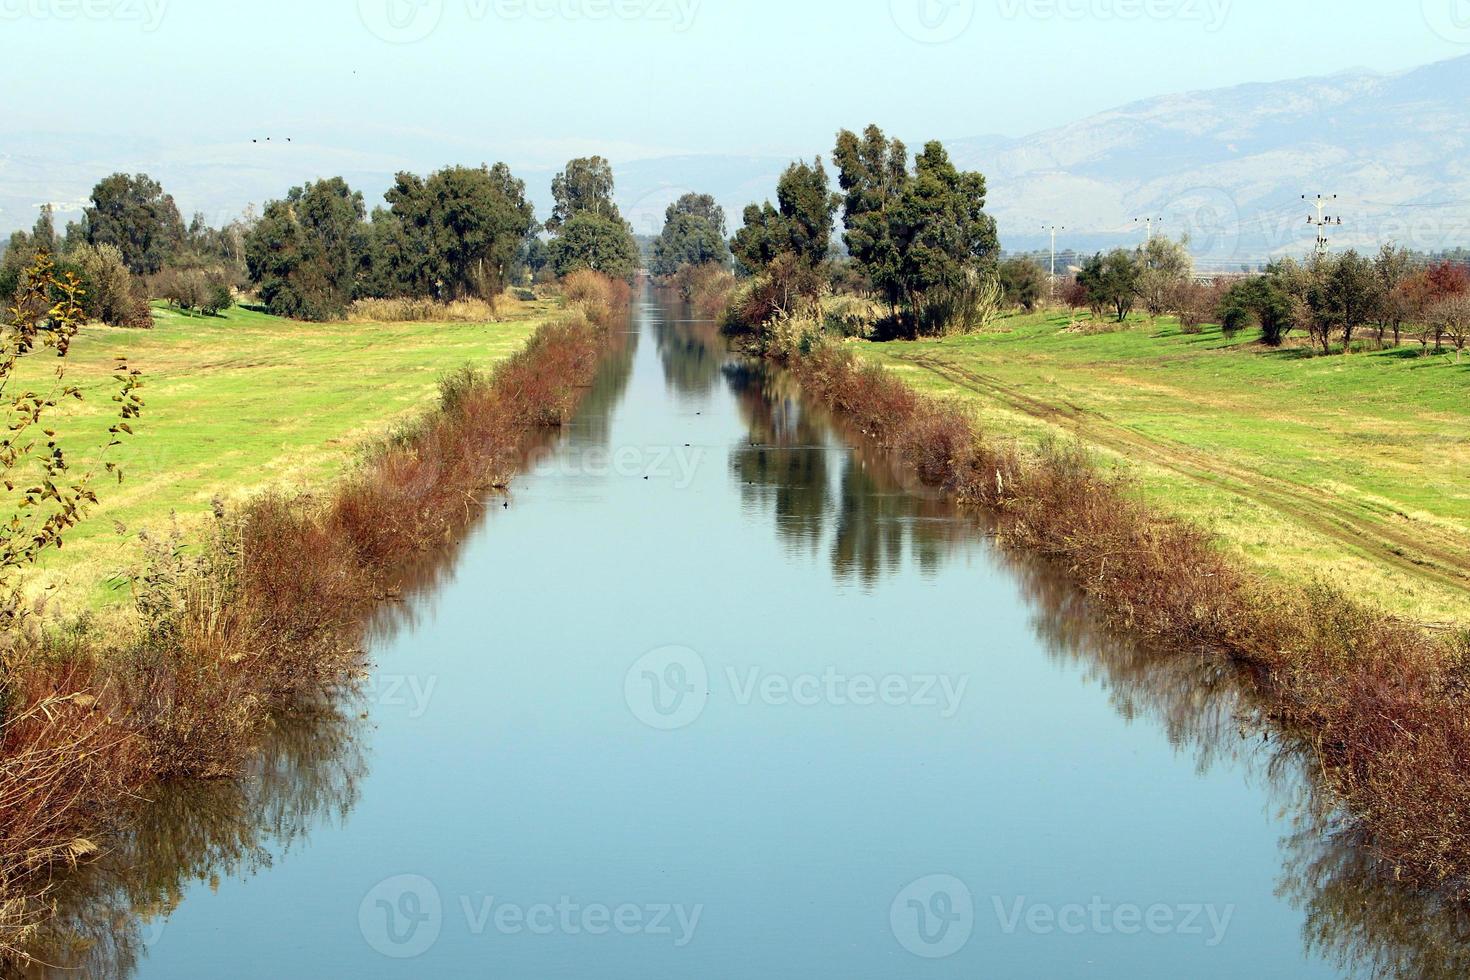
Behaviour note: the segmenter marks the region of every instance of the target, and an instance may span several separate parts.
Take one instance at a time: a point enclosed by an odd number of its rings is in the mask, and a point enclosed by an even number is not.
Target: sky
[[[48,69],[12,71],[0,131],[0,166],[9,143],[34,157],[82,153],[102,173],[132,145],[159,146],[226,166],[246,162],[266,138],[398,160],[414,168],[505,159],[512,167],[543,170],[590,151],[618,160],[701,153],[807,156],[827,150],[837,129],[878,122],[910,142],[987,134],[1024,135],[1153,95],[1365,68],[1391,72],[1470,52],[1470,0],[744,0],[0,0],[0,32],[10,51],[46,51]]]

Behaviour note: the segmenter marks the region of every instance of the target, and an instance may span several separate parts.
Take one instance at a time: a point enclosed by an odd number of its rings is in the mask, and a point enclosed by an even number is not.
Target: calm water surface
[[[72,959],[91,973],[152,978],[324,976],[381,977],[1339,977],[1373,972],[1455,976],[1443,940],[1453,927],[1374,883],[1360,852],[1315,814],[1295,759],[1264,737],[1227,668],[1193,656],[1158,657],[1100,634],[1073,593],[1043,569],[998,552],[975,520],[902,485],[882,458],[857,448],[783,378],[728,353],[712,327],[646,298],[575,423],[376,635],[373,676],[345,702],[284,724],[252,780],[169,791],[119,850],[68,889],[74,925],[95,944]]]

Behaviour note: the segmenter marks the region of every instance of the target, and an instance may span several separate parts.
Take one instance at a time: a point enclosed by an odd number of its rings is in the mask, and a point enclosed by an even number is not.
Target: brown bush
[[[54,876],[97,849],[89,838],[106,832],[153,779],[227,777],[242,770],[272,716],[335,689],[357,665],[366,615],[418,557],[467,525],[485,495],[506,484],[539,426],[563,424],[591,382],[613,312],[594,325],[581,310],[545,327],[489,378],[467,371],[445,382],[441,408],[383,445],[325,499],[265,494],[222,523],[202,557],[150,578],[149,618],[138,636],[104,651],[90,651],[94,636],[62,648],[54,637],[39,634],[12,646],[4,665],[4,721],[0,725],[0,956],[18,962],[51,911],[48,898]],[[571,288],[582,307],[627,302],[627,286],[582,276]]]
[[[918,396],[893,374],[859,363],[851,351],[826,344],[788,362],[809,394],[843,413],[881,446],[900,455],[924,482],[991,509],[1002,541],[1059,562],[1112,623],[1163,648],[1189,653],[1211,648],[1232,656],[1269,705],[1284,732],[1316,755],[1324,782],[1359,823],[1376,856],[1405,884],[1470,896],[1470,633],[1438,635],[1396,620],[1325,585],[1293,586],[1265,580],[1240,568],[1199,529],[1154,511],[1117,478],[1107,477],[1076,447],[1049,445],[1025,460],[1007,446],[984,439],[961,408]]]
[[[699,319],[716,320],[727,307],[736,283],[734,275],[722,265],[710,263],[683,267],[672,277],[671,284],[691,306]]]

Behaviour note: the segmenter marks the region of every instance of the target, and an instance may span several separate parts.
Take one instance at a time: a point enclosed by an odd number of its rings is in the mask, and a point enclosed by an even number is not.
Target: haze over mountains
[[[1042,226],[1064,225],[1058,245],[1088,250],[1141,239],[1140,217],[1160,219],[1165,234],[1188,233],[1201,262],[1229,266],[1308,249],[1315,235],[1302,194],[1338,194],[1328,212],[1344,219],[1331,233],[1334,244],[1372,245],[1389,239],[1427,251],[1470,244],[1470,55],[1393,75],[1357,69],[1330,76],[1175,95],[1143,101],[1025,137],[944,138],[958,164],[988,174],[990,203],[1008,250],[1039,248],[1048,241]],[[59,226],[75,217],[97,179],[117,170],[146,170],[172,191],[186,215],[198,210],[215,225],[308,179],[341,173],[375,205],[399,168],[425,172],[448,162],[476,163],[498,159],[494,146],[422,133],[411,159],[374,149],[369,135],[285,134],[212,143],[96,140],[36,133],[9,133],[0,152],[0,227],[7,231],[33,223],[39,202],[56,202]],[[711,192],[727,208],[733,228],[745,203],[771,196],[787,157],[705,155],[619,160],[615,147],[607,148],[617,170],[619,202],[638,233],[657,233],[665,206],[687,190]],[[551,169],[530,169],[510,159],[543,216],[548,212]],[[913,134],[880,119],[914,149],[931,134]],[[957,130],[970,110],[961,101],[955,110]],[[814,146],[797,155],[827,154],[829,147]],[[834,120],[834,125],[860,126],[868,120]]]

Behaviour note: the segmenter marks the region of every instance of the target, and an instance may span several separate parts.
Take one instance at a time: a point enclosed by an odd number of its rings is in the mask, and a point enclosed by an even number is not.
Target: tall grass
[[[780,353],[810,394],[841,412],[882,446],[899,455],[924,482],[993,512],[1003,542],[1057,561],[1115,625],[1182,652],[1216,650],[1232,656],[1252,677],[1279,723],[1311,749],[1326,785],[1360,824],[1371,847],[1397,878],[1414,886],[1470,898],[1470,633],[1429,633],[1358,602],[1324,583],[1284,586],[1242,569],[1196,527],[1160,514],[1129,491],[1121,478],[1104,476],[1079,449],[1053,444],[1028,457],[980,432],[960,407],[918,395],[899,378],[830,343]]]
[[[627,297],[626,286],[582,276],[569,315],[538,330],[525,348],[487,377],[468,371],[445,380],[440,407],[410,429],[385,442],[346,480],[322,497],[266,494],[220,524],[197,558],[170,557],[182,567],[149,580],[168,584],[147,598],[148,618],[137,634],[110,642],[83,633],[42,630],[12,640],[5,652],[0,729],[0,953],[19,963],[53,912],[50,897],[57,875],[88,856],[150,783],[165,779],[227,777],[243,770],[275,714],[343,685],[359,663],[367,614],[417,560],[468,524],[486,494],[507,485],[527,448],[546,427],[564,423],[594,376],[604,339]]]
[[[496,321],[509,297],[499,296],[488,299],[468,298],[445,302],[421,298],[362,299],[353,302],[346,316],[349,322],[397,323],[404,322],[481,323]]]

